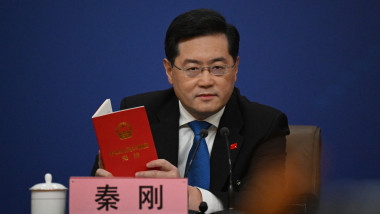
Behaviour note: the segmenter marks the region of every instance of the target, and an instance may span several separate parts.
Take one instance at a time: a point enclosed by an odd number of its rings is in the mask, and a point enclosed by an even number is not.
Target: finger
[[[136,172],[135,175],[136,177],[153,178],[175,178],[179,177],[179,174],[177,170],[167,171],[150,170],[148,171],[144,171]]]
[[[155,160],[148,162],[146,166],[149,168],[155,168],[159,167],[162,171],[168,171],[175,170],[178,168],[176,167],[166,160],[162,159],[158,159],[156,160]]]
[[[101,168],[97,169],[97,170],[95,174],[96,177],[113,177],[112,173],[109,172],[103,169],[99,169]]]
[[[103,160],[102,162],[101,153],[99,149],[98,154],[98,165],[100,169],[104,169]]]
[[[135,175],[136,177],[140,177],[151,178],[161,177],[162,175],[163,174],[159,173],[161,171],[155,170],[150,170],[148,171],[144,171],[136,172]]]

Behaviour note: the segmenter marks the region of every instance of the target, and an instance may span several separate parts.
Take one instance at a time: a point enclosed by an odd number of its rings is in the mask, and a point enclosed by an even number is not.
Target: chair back
[[[287,136],[287,142],[286,149],[287,153],[285,174],[287,183],[287,187],[293,193],[297,195],[312,194],[319,200],[320,186],[320,170],[321,148],[321,129],[315,126],[305,125],[290,125],[290,135]]]

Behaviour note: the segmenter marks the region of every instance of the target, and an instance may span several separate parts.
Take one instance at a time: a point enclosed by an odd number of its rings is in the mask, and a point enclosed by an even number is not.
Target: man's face
[[[164,58],[164,64],[169,83],[172,84],[177,97],[188,112],[192,114],[196,119],[201,120],[206,118],[219,111],[228,101],[233,91],[235,82],[237,77],[239,58],[238,58],[234,67],[230,69],[228,73],[222,76],[215,76],[210,73],[209,69],[204,69],[199,76],[193,77],[186,76],[184,71],[171,66],[170,62]],[[204,67],[211,66],[217,63],[226,64],[230,66],[234,64],[232,56],[228,53],[228,41],[224,34],[201,36],[182,41],[178,45],[179,54],[176,58],[174,63],[178,68],[183,68],[191,66]]]

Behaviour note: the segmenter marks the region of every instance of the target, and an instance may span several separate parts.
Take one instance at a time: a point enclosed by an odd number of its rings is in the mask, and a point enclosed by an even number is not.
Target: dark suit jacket
[[[219,125],[212,150],[210,159],[211,169],[210,191],[223,201],[225,205],[227,198],[228,178],[229,170],[227,156],[226,144],[223,138],[219,133],[219,129],[223,127],[228,127],[230,131],[229,139],[231,143],[237,143],[237,148],[230,150],[231,154],[233,169],[233,179],[235,191],[243,191],[245,182],[255,178],[260,172],[269,168],[274,165],[279,166],[283,171],[285,163],[285,137],[289,132],[286,115],[270,107],[251,102],[243,96],[241,96],[239,90],[235,88],[233,93],[227,104]],[[120,109],[123,109],[140,106],[145,106],[149,120],[150,125],[159,158],[167,160],[176,166],[178,161],[179,117],[179,107],[178,100],[172,88],[161,91],[150,92],[124,98],[121,103]],[[245,189],[249,192],[255,192],[260,195],[261,188],[266,188],[271,183],[265,184],[266,179],[262,179],[256,183]],[[280,169],[278,176],[283,176]],[[94,165],[94,169],[99,168]]]

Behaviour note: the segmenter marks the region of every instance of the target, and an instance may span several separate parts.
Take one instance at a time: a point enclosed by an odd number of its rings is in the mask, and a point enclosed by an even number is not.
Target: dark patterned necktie
[[[200,188],[208,190],[210,186],[210,161],[208,149],[205,139],[203,138],[200,143],[199,147],[190,169],[188,173],[188,181],[189,185],[194,186],[200,187]],[[207,129],[212,125],[207,122],[203,121],[193,121],[188,124],[194,133],[194,139],[192,147],[189,153],[187,161],[186,168],[188,168],[189,163],[192,156],[194,152],[196,145],[200,138],[200,131],[203,129]]]

